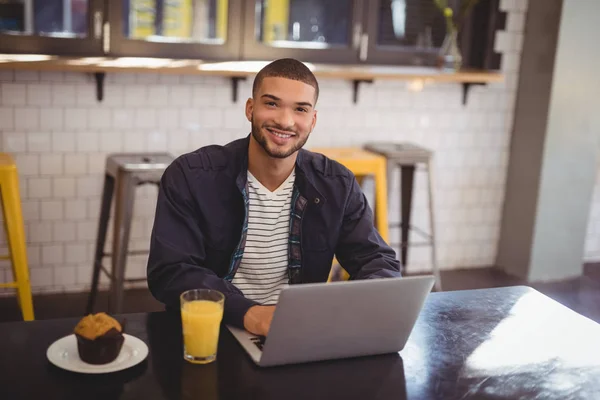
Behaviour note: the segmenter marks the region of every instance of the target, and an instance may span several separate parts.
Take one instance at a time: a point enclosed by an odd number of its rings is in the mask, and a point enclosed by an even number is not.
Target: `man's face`
[[[254,98],[248,100],[246,104],[246,115],[252,126],[252,136],[261,146],[268,155],[274,158],[286,158],[293,154],[303,147],[316,123],[315,96],[315,89],[311,86],[302,82],[278,77],[266,77],[262,82]]]

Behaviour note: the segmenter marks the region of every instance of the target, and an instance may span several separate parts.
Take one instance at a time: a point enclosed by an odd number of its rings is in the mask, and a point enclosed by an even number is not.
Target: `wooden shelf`
[[[219,76],[232,78],[232,87],[235,93],[239,80],[255,74],[269,62],[251,61],[209,62],[199,60],[123,57],[119,58],[103,57],[64,57],[41,55],[0,54],[0,69],[85,72],[96,74],[98,82],[103,81],[103,73],[118,72],[185,74]],[[365,65],[335,65],[306,63],[317,77],[343,79],[353,81],[356,103],[359,84],[376,80],[393,80],[420,81],[428,83],[462,83],[464,90],[463,103],[469,88],[473,84],[483,84],[502,81],[504,77],[497,71],[464,70],[457,72],[447,72],[431,67],[379,66]],[[99,92],[103,88],[98,83]],[[232,98],[238,97],[233,93]]]
[[[36,55],[0,54],[0,69],[10,69],[50,71],[95,72],[151,72],[181,74],[190,74],[244,77],[256,74],[268,62],[248,61],[216,62],[207,62],[200,60],[183,60],[152,58],[130,58],[88,57],[76,58]],[[316,76],[353,80],[372,80],[376,79],[397,80],[415,80],[419,79],[438,82],[463,82],[480,83],[497,82],[502,80],[502,75],[497,72],[470,70],[461,71],[457,73],[448,73],[435,68],[422,67],[411,67],[313,64],[307,63]]]

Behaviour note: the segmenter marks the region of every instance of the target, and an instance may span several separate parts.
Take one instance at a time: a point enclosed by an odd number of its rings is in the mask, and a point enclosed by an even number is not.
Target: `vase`
[[[458,32],[455,30],[447,33],[445,37],[441,48],[438,54],[438,67],[446,71],[453,72],[459,71],[462,65],[462,57],[458,43]]]

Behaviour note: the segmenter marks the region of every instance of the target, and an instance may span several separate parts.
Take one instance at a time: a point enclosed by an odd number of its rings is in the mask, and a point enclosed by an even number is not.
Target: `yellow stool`
[[[11,156],[5,153],[0,153],[0,189],[5,228],[9,246],[10,255],[2,257],[0,259],[11,260],[13,272],[16,281],[7,283],[0,284],[0,288],[17,288],[18,298],[24,320],[29,321],[34,320],[33,304],[30,284],[25,241],[25,237],[20,198],[18,177],[16,165]]]
[[[366,176],[374,176],[375,184],[375,225],[382,238],[387,242],[389,238],[388,217],[387,190],[387,161],[385,157],[365,150],[359,147],[348,147],[346,148],[321,148],[311,149],[311,151],[322,154],[340,163],[353,172],[359,182]],[[347,280],[349,276],[346,271],[341,270],[341,277],[335,277],[340,275],[340,271],[336,271],[336,263],[332,269],[329,280]]]

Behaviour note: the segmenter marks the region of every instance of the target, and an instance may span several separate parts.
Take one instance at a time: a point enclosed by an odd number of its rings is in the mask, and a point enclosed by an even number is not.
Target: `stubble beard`
[[[293,131],[297,135],[298,141],[294,143],[292,147],[288,150],[279,151],[269,148],[269,142],[265,135],[266,135],[261,127],[256,124],[252,117],[251,126],[252,124],[252,129],[251,133],[253,137],[270,157],[281,159],[284,159],[292,155],[298,151],[304,146],[308,139],[310,135],[310,133],[305,136],[307,137],[301,138],[297,131]],[[273,128],[284,130],[286,129],[277,126],[273,126]]]

